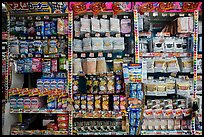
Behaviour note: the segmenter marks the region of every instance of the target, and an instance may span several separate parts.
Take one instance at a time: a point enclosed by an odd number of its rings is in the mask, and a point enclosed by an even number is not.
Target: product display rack
[[[66,16],[69,20],[64,24],[68,25],[68,33],[63,35],[59,34],[55,38],[60,40],[63,36],[67,44],[66,55],[59,54],[57,55],[41,55],[41,58],[48,59],[50,58],[55,59],[67,57],[63,64],[66,71],[66,88],[62,93],[68,93],[60,96],[58,92],[62,92],[61,90],[50,90],[44,89],[40,90],[23,88],[24,89],[9,89],[9,72],[8,70],[10,59],[12,57],[14,61],[22,58],[22,56],[10,56],[10,52],[12,41],[10,33],[11,19],[15,14],[8,13],[8,52],[6,60],[6,100],[12,104],[8,98],[17,96],[22,97],[36,97],[43,98],[51,96],[45,100],[52,100],[56,95],[58,98],[65,97],[67,102],[67,108],[63,109],[53,108],[55,109],[41,108],[10,108],[11,115],[20,114],[19,122],[26,119],[25,115],[35,115],[33,114],[45,115],[45,117],[50,114],[52,118],[56,116],[60,119],[68,119],[68,125],[66,131],[52,131],[48,129],[38,130],[39,128],[32,130],[27,129],[11,130],[11,135],[105,135],[139,135],[187,135],[191,134],[194,135],[203,134],[198,125],[202,126],[202,102],[202,94],[198,88],[202,82],[202,72],[198,71],[198,59],[202,59],[202,55],[200,50],[198,37],[202,36],[198,32],[199,21],[198,23],[199,11],[195,9],[188,12],[169,12],[168,10],[158,11],[150,11],[139,8],[140,2],[131,3],[132,7],[131,11],[123,12],[113,16],[113,11],[102,12],[93,17],[93,13],[89,8],[81,14],[76,15],[76,10],[72,11],[71,2],[67,2],[67,13],[62,14],[58,13],[44,14],[40,13],[16,15],[22,17],[26,15],[33,16],[60,18],[62,16]],[[131,31],[128,35],[120,32],[115,35],[111,32],[103,34],[100,32],[89,32],[79,36],[74,23],[82,19],[85,23],[90,18],[89,24],[91,29],[96,26],[91,26],[92,22],[98,24],[92,20],[111,20],[110,17],[114,20],[130,19]],[[90,38],[92,39],[92,49],[94,46],[94,38],[98,43],[101,39],[110,38],[124,38],[124,50],[114,51],[107,51],[99,49],[84,51],[76,51],[76,39],[82,41],[82,46],[84,41]],[[148,61],[153,60],[154,64],[161,62],[162,58],[171,58],[173,63],[176,57],[179,68],[182,63],[184,64],[189,62],[181,59],[193,57],[192,66],[193,71],[186,72],[181,70],[173,72],[163,71],[165,72],[148,72]],[[161,37],[164,39],[181,38],[186,41],[187,49],[181,52],[164,51],[160,52],[144,48],[147,41],[152,43],[154,49],[162,49],[154,43],[161,44],[153,39],[156,37]],[[162,30],[157,26],[155,22],[159,24],[170,22],[183,17],[193,18],[193,29],[190,33],[175,35],[170,34],[167,30]],[[107,65],[108,71],[98,74],[87,74],[84,70],[83,61],[90,67],[89,61],[95,59],[96,69],[98,63],[103,56]],[[142,100],[142,105],[136,105],[130,103],[131,84],[138,86],[142,82],[142,92],[144,96]],[[125,68],[131,73],[136,74],[142,69],[141,81],[136,83],[127,82],[133,75],[126,77]],[[155,106],[151,107],[150,103],[154,104],[167,103],[168,101],[172,102],[172,106],[168,106],[166,110]],[[18,37],[19,41],[28,40],[46,40],[46,37],[24,37]],[[97,93],[89,92],[91,86],[87,83],[93,83],[98,80],[98,89]],[[124,107],[119,105],[122,101],[125,104],[125,110],[114,111],[114,104],[119,100],[118,107]],[[115,91],[112,93],[108,93],[108,87],[106,87],[111,80],[113,80]],[[117,83],[116,77],[121,80],[120,86],[124,89],[120,93],[116,93]],[[190,85],[188,90],[179,90],[179,88],[187,85],[182,85],[180,81],[182,79]],[[120,72],[114,71],[114,63],[119,63],[123,68]],[[148,91],[148,84],[156,84],[156,92]],[[196,101],[199,106],[199,112],[192,111],[192,104]],[[94,110],[97,104],[95,104],[97,96],[100,96],[99,102],[101,108]],[[166,91],[168,83],[171,87],[174,82],[174,90]],[[137,73],[132,70],[128,70],[131,65],[136,65]],[[133,121],[130,117],[135,112],[137,121]],[[145,31],[141,32],[141,23],[146,25],[144,25]],[[81,67],[81,70],[76,73],[76,67]],[[167,45],[172,45],[171,41],[166,40]],[[132,122],[140,122],[136,125],[132,126]],[[150,24],[150,29],[145,28],[148,23]],[[32,76],[39,77],[37,73],[33,73]],[[149,123],[158,123],[151,127]],[[106,78],[106,85],[101,85]],[[105,88],[107,88],[104,93],[100,92]],[[169,2],[176,4],[183,2]],[[143,3],[142,7],[146,4],[152,4],[150,3]],[[133,44],[128,40],[133,39]],[[39,58],[35,54],[31,56]],[[143,21],[141,22],[141,16],[143,16]],[[79,60],[81,64],[76,65]],[[25,58],[30,58],[27,54]],[[53,124],[51,128],[56,128]],[[83,7],[84,2],[80,3]],[[79,103],[76,108],[77,100]],[[162,5],[163,2],[157,2]],[[91,88],[95,88],[93,84]],[[162,91],[158,89],[166,89]],[[108,106],[104,105],[108,102]],[[148,60],[143,59],[148,57]],[[154,83],[149,83],[150,80]],[[62,121],[61,125],[65,124]],[[172,128],[173,124],[176,127]],[[161,125],[162,122],[166,124]],[[181,106],[185,104],[185,107]],[[129,107],[133,105],[133,108]]]

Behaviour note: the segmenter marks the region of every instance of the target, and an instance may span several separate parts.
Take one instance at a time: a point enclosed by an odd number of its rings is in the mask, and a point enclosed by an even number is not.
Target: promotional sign
[[[138,11],[139,12],[143,13],[146,12],[194,12],[194,10],[202,10],[202,2],[135,2],[136,8]]]

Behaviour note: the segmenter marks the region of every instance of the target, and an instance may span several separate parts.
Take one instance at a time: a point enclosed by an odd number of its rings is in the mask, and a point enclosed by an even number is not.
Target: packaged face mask
[[[179,67],[180,65],[181,72],[192,72],[193,70],[193,60],[190,58],[178,58],[179,62]]]
[[[74,39],[74,44],[73,51],[78,52],[82,52],[83,51],[82,48],[82,40],[78,39]]]
[[[80,26],[80,31],[83,33],[90,32],[90,26],[91,22],[90,24],[90,19],[81,18],[80,20],[81,28]]]
[[[90,75],[96,75],[96,58],[87,58],[87,74]]]
[[[109,20],[105,19],[100,19],[101,32],[105,32],[103,33],[107,32],[111,31],[109,29]]]
[[[121,33],[126,34],[131,32],[131,19],[122,19],[121,22]]]
[[[42,54],[42,45],[43,45],[42,41],[38,40],[35,40],[33,43],[35,49],[35,53],[38,54]]]
[[[180,70],[177,59],[178,58],[174,57],[172,58],[166,58],[167,72],[179,72]]]
[[[91,28],[93,33],[100,32],[100,23],[99,19],[93,18],[91,18]]]
[[[80,21],[74,21],[74,31],[76,32],[80,32]]]
[[[173,51],[178,52],[183,52],[183,47],[182,49],[183,41],[181,38],[176,38],[174,42],[174,46],[175,50]]]
[[[20,54],[28,54],[28,42],[26,41],[20,41],[19,44],[20,50]]]
[[[48,42],[49,46],[50,46],[49,49],[49,54],[54,54],[58,53],[58,51],[57,40],[50,40],[50,42]]]
[[[57,33],[60,34],[64,34],[64,28],[65,24],[64,26],[64,20],[63,20],[60,18],[58,18],[57,25]]]
[[[161,58],[155,58],[154,61],[154,72],[166,72],[166,64],[165,59]]]
[[[114,51],[123,51],[125,48],[124,43],[125,45],[124,41],[124,37],[116,37],[112,38],[113,40],[113,47]]]
[[[92,50],[95,51],[102,51],[103,49],[103,38],[92,38]]]
[[[13,40],[15,41],[11,41],[10,44],[10,53],[15,54],[19,54],[19,41],[17,40]]]
[[[153,40],[153,44],[154,52],[164,52],[164,39],[159,37],[154,37]]]
[[[97,63],[96,70],[97,68],[97,73],[102,74],[107,73],[107,69],[106,64],[105,57],[100,57],[102,58],[97,58]]]
[[[45,31],[44,29],[45,33],[44,31],[45,36],[51,36],[51,29],[50,22],[46,21],[44,24],[44,27]]]
[[[36,35],[39,36],[39,37],[44,36],[44,22],[42,21],[35,21],[35,25]]]
[[[115,18],[110,18],[110,31],[116,33],[120,33],[120,20]]]
[[[74,58],[73,61],[73,73],[75,74],[77,74],[83,71],[82,70],[81,58]]]
[[[51,21],[50,26],[51,32],[52,37],[53,36],[57,35],[57,21],[53,20],[54,21]]]
[[[139,47],[140,51],[145,53],[148,52],[148,47],[149,45],[147,39],[143,38],[140,38],[139,41]]]
[[[103,40],[103,50],[106,51],[112,51],[113,49],[113,41],[112,43],[113,38],[111,37],[104,37]]]
[[[92,39],[90,38],[83,38],[83,51],[91,51],[92,47],[91,44],[92,46]]]
[[[175,48],[174,47],[174,38],[170,37],[171,38],[166,38],[164,42],[166,43],[164,43],[165,47],[165,51],[168,52],[174,52]]]

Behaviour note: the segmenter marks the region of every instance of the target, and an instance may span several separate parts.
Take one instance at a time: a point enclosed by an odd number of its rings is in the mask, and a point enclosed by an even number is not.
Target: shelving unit
[[[115,14],[118,10],[113,8],[119,6],[117,2],[83,2],[79,3],[75,2],[17,2],[17,10],[12,3],[6,3],[9,8],[8,16],[8,40],[2,43],[8,50],[5,55],[6,74],[5,75],[5,100],[1,101],[6,103],[6,111],[9,115],[4,114],[7,120],[4,128],[10,130],[5,134],[18,135],[141,135],[201,135],[202,118],[202,85],[202,66],[202,58],[200,42],[200,38],[202,34],[198,34],[199,22],[199,8],[201,5],[198,1],[197,8],[191,9],[187,5],[185,13],[183,11],[187,2],[127,2],[119,3],[125,5],[127,9]],[[14,80],[17,75],[23,75],[24,83],[22,87],[14,88],[10,88],[9,77],[9,67],[11,63],[14,67],[11,79]],[[188,18],[187,31],[179,30],[179,24],[184,17]],[[40,116],[38,121],[34,120],[39,127],[27,126],[32,124],[25,123],[31,119],[28,115],[32,117],[35,115]],[[37,33],[29,36],[24,32],[28,31],[29,23]],[[106,8],[96,15],[93,7],[97,5],[103,9],[105,3]],[[192,111],[192,103],[196,100],[199,105],[199,111]],[[38,41],[35,48],[35,44],[26,48],[25,43],[30,43]],[[43,33],[52,33],[53,30],[57,35],[42,36]],[[66,28],[66,33],[61,34],[59,32],[61,28]],[[20,122],[15,124],[16,121],[9,121],[10,117]],[[144,7],[152,7],[155,9],[145,9]],[[185,26],[181,22],[180,29]],[[40,71],[35,69],[41,65]],[[106,26],[108,30],[102,31]],[[36,101],[41,105],[35,105]],[[18,50],[17,54],[12,53]],[[83,8],[78,10],[79,6]],[[48,47],[48,53],[45,52]],[[40,40],[42,44],[39,46]],[[187,64],[185,68],[183,64]],[[54,48],[50,45],[55,45]],[[30,102],[30,107],[27,103]],[[107,45],[111,47],[104,47]],[[170,28],[175,25],[176,27]]]

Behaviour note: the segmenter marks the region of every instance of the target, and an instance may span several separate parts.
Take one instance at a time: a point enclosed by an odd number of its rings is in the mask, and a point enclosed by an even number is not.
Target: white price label
[[[148,96],[157,96],[157,92],[147,91],[146,94]]]
[[[157,92],[157,94],[156,92],[157,96],[167,96],[167,92]]]

